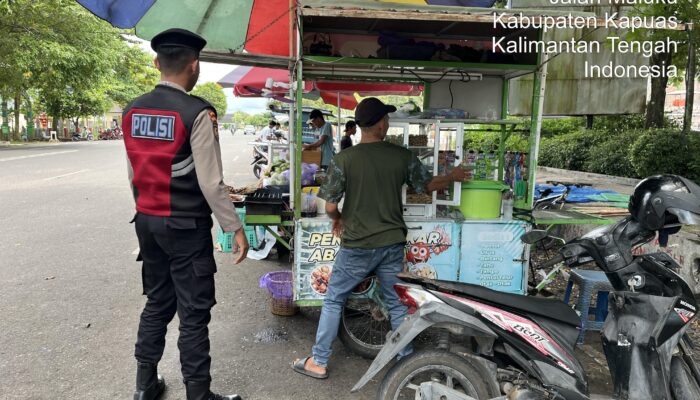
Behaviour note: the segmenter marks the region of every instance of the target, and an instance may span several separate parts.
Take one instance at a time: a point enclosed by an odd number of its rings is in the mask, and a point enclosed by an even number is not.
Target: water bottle
[[[514,201],[510,191],[504,192],[502,203],[502,208],[503,212],[502,219],[507,220],[513,220],[513,207]]]

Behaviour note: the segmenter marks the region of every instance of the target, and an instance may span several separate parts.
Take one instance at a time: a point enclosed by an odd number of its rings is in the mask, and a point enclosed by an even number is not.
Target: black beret
[[[204,48],[207,43],[205,39],[198,35],[185,29],[173,28],[174,29],[169,29],[155,35],[151,40],[151,48],[158,53],[159,48],[164,47],[183,47],[192,49],[199,52]]]

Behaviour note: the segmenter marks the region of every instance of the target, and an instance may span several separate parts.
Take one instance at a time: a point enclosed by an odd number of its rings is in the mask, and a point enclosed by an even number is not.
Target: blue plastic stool
[[[604,273],[600,271],[585,270],[579,269],[572,269],[570,275],[569,281],[565,293],[564,302],[568,304],[570,299],[574,283],[579,286],[579,297],[575,308],[579,313],[581,319],[579,337],[578,335],[577,344],[583,344],[586,332],[590,330],[597,331],[602,330],[603,325],[608,313],[608,293],[613,289]],[[597,293],[596,308],[591,308],[591,301],[594,293]],[[594,315],[594,320],[589,320],[590,315]]]

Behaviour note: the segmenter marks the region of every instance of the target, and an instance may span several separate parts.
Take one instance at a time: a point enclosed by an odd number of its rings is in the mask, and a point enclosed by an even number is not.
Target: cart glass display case
[[[433,119],[391,119],[389,132],[386,140],[396,144],[400,144],[410,150],[433,176],[446,175],[456,166],[461,164],[464,129],[462,123],[455,123],[445,122]],[[404,216],[429,217],[436,217],[436,205],[453,206],[459,205],[460,197],[460,183],[455,183],[450,187],[444,190],[431,193],[421,193],[405,185],[403,189],[402,199],[404,206]]]

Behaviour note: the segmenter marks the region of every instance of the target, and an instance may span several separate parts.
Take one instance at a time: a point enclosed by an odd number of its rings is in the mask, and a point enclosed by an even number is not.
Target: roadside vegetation
[[[50,121],[50,128],[56,130],[59,120],[70,119],[73,126],[81,126],[80,117],[101,115],[116,105],[123,106],[131,99],[147,91],[157,82],[158,74],[153,65],[152,57],[140,48],[128,31],[116,29],[95,17],[73,0],[16,0],[0,3],[0,49],[3,49],[0,64],[0,104],[3,122],[7,124],[9,115],[13,115],[12,126],[5,125],[0,139],[20,140],[19,118],[21,114],[34,117],[45,111]]]
[[[659,173],[667,173],[680,174],[696,181],[700,180],[700,132],[692,131],[684,133],[681,128],[668,120],[659,128],[644,129],[645,115],[634,116],[598,117],[593,128],[588,130],[583,126],[586,121],[582,118],[567,118],[559,120],[548,120],[543,123],[539,165],[572,170],[635,178],[640,178]]]

